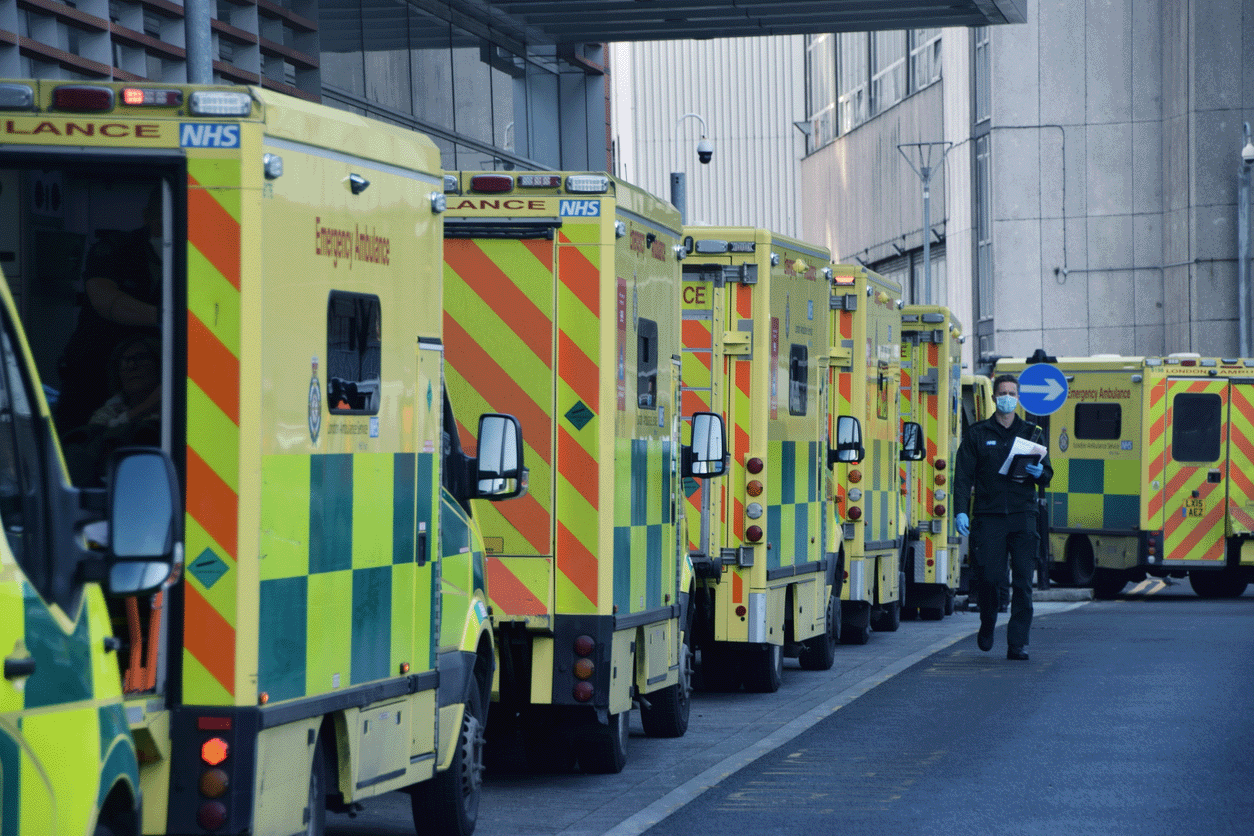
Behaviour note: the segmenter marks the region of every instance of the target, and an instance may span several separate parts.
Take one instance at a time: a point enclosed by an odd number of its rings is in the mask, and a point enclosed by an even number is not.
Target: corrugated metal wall
[[[803,36],[614,44],[610,65],[616,174],[665,199],[670,199],[670,171],[686,173],[689,224],[761,226],[791,236],[800,235],[802,209],[798,196],[799,162],[804,153],[804,136],[792,123],[806,119],[804,96],[805,45]],[[686,113],[698,113],[704,120],[715,148],[711,164],[701,165],[695,152],[702,125],[696,118],[681,119]]]

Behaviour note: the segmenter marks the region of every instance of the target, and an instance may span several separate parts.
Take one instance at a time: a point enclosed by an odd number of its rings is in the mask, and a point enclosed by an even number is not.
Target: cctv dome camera
[[[708,164],[711,160],[714,149],[713,142],[703,136],[697,144],[697,152],[699,160],[702,164]]]

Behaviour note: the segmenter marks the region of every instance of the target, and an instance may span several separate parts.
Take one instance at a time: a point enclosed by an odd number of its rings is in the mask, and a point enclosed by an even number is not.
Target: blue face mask
[[[1014,395],[1004,394],[996,397],[995,402],[998,413],[1013,413],[1018,405],[1018,400]]]

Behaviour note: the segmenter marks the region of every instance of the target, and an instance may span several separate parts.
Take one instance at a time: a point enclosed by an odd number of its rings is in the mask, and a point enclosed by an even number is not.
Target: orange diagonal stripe
[[[682,339],[684,348],[711,348],[712,333],[706,321],[694,319],[684,319],[682,323]]]
[[[187,483],[187,511],[197,522],[232,559],[237,559],[238,499],[236,494],[198,454],[192,447],[188,445],[186,455]]]
[[[238,291],[241,286],[241,265],[239,224],[213,197],[210,191],[204,188],[189,174],[187,195],[188,213],[188,240]]]
[[[559,522],[557,529],[557,560],[558,570],[563,574],[595,605],[598,599],[597,578],[597,560],[578,538]]]
[[[593,457],[572,437],[564,426],[560,426],[558,445],[558,470],[562,477],[584,497],[595,510],[599,507],[596,477],[598,467]]]
[[[473,241],[461,239],[447,239],[444,246],[444,260],[469,288],[481,298],[549,369],[552,363],[551,324],[549,317],[536,306],[495,262]]]
[[[188,335],[187,368],[188,377],[238,426],[239,420],[240,385],[238,359],[190,309],[188,315]]]
[[[549,417],[484,348],[446,311],[444,315],[444,332],[450,364],[468,381],[472,381],[476,391],[487,399],[490,406],[497,411],[515,415],[521,423],[524,439],[545,463],[551,463],[551,446]]]
[[[597,269],[577,246],[560,246],[558,255],[561,281],[594,315],[600,316],[598,277]]]
[[[597,366],[574,340],[564,330],[559,332],[558,367],[559,377],[572,388],[579,399],[594,412],[599,411],[600,404],[597,396],[599,381],[599,370]]]
[[[486,565],[490,595],[493,604],[499,606],[507,615],[544,615],[547,611],[547,605],[528,588],[498,559],[487,558]]]
[[[184,646],[230,694],[234,696],[235,640],[235,630],[201,594],[193,583],[184,582]]]

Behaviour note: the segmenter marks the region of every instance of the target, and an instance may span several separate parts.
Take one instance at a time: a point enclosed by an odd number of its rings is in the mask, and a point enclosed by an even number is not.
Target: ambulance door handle
[[[6,679],[15,679],[32,675],[35,671],[36,667],[36,662],[34,657],[19,658],[7,657],[4,663],[4,675]]]
[[[416,562],[419,567],[425,565],[428,559],[427,550],[427,531],[419,531],[418,536]]]

